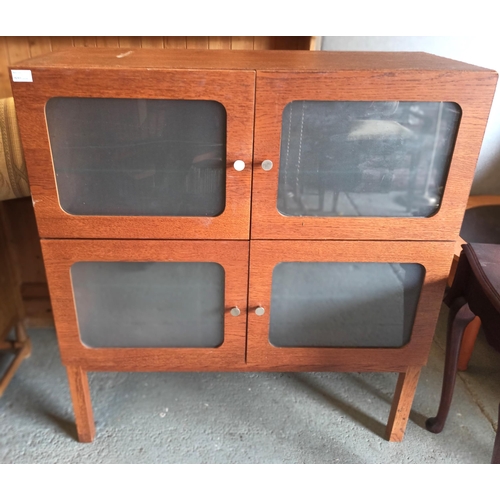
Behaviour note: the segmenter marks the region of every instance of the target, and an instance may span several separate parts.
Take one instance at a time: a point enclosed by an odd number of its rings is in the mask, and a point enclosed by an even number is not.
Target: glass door
[[[42,244],[57,331],[65,364],[92,366],[96,369],[108,369],[120,362],[134,370],[158,369],[223,369],[224,363],[239,367],[245,360],[246,305],[248,266],[248,242],[212,241],[208,242],[96,240],[92,241],[64,240],[42,240]]]
[[[479,153],[481,138],[474,126],[474,97],[447,82],[444,74],[428,79],[412,74],[366,71],[356,72],[282,74],[267,72],[257,72],[255,145],[252,208],[252,239],[325,239],[448,240],[455,239],[461,220],[462,201],[467,199],[465,176],[472,180],[474,161],[466,162],[471,150],[465,147],[464,139],[471,140]]]
[[[423,363],[432,339],[453,250],[453,243],[371,242],[329,242],[309,241],[306,246],[297,241],[251,241],[251,258],[248,339],[248,362],[252,365],[268,364],[274,367],[298,365],[305,369],[331,368],[340,370],[352,363],[351,370],[368,368],[395,371],[406,366]]]
[[[18,110],[23,137],[27,153],[27,164],[41,237],[62,238],[199,239],[248,239],[253,141],[254,88],[255,73],[251,71],[136,69],[75,68],[70,70],[52,68],[38,74],[29,87],[30,102],[19,96]]]

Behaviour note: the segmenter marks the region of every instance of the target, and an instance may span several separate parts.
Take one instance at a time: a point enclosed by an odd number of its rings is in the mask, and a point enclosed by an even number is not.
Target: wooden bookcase
[[[386,431],[389,440],[402,440],[421,368],[426,362],[497,79],[493,71],[421,53],[340,53],[293,51],[118,50],[86,48],[51,54],[14,65],[29,81],[12,82],[62,358],[68,372],[80,441],[92,441],[94,432],[87,371],[390,371],[400,373]],[[186,319],[186,344],[176,340]],[[151,309],[150,325],[142,313],[137,304]],[[216,197],[220,198],[220,209],[204,209]],[[207,269],[217,284],[203,278]],[[200,104],[210,111],[191,111]]]

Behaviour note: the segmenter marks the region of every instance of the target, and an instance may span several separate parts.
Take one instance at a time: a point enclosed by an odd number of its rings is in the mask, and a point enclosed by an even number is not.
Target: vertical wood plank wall
[[[269,49],[284,50],[309,50],[312,37],[174,37],[29,37],[0,37],[0,98],[12,96],[11,91],[8,70],[8,65],[27,59],[41,55],[48,52],[61,50],[73,46],[104,47],[143,48],[179,48],[253,50],[265,50]]]

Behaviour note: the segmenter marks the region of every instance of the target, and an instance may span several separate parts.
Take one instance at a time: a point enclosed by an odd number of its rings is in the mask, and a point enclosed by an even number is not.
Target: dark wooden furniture
[[[478,195],[469,197],[462,225],[460,232],[460,236],[455,244],[454,256],[452,266],[448,280],[448,286],[452,285],[459,259],[462,249],[462,245],[468,243],[489,243],[500,244],[500,237],[498,221],[500,214],[500,196],[492,195]],[[463,335],[458,362],[458,371],[464,371],[467,369],[481,325],[480,318],[476,316],[467,326]]]
[[[448,324],[445,366],[441,399],[437,416],[427,420],[426,425],[427,429],[434,433],[442,432],[451,404],[456,377],[459,354],[463,336],[466,328],[475,317],[479,317],[488,341],[496,350],[500,351],[500,245],[472,243],[463,246],[453,283],[444,300],[450,308]],[[496,439],[494,456],[498,461],[500,451],[498,447],[499,443]]]
[[[456,241],[498,75],[491,71],[425,54],[341,53],[295,51],[180,51],[75,49],[19,63],[12,69],[28,71],[31,82],[13,82],[13,86],[62,359],[67,368],[80,441],[92,441],[94,432],[87,371],[207,370],[244,371],[383,371],[400,373],[387,428],[388,440],[402,441],[421,368],[426,362]],[[224,199],[219,213],[206,214],[192,209],[201,200],[210,200],[209,192]],[[214,111],[191,120],[187,106],[214,107]],[[182,197],[174,209],[157,209],[181,193],[192,200],[187,208]],[[222,126],[223,139],[201,140],[197,132],[210,133]]]

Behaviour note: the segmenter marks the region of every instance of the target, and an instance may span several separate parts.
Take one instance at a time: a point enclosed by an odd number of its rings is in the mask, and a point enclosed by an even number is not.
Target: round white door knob
[[[273,163],[271,160],[265,159],[261,164],[262,169],[266,171],[268,171],[272,169],[273,167]]]
[[[234,166],[235,170],[240,171],[244,170],[245,166],[245,162],[241,160],[237,160],[234,162]]]
[[[266,310],[262,307],[260,306],[255,309],[255,314],[259,316],[260,316],[264,315],[265,311]]]
[[[234,307],[230,310],[230,314],[235,317],[240,315],[240,309],[238,307]]]

